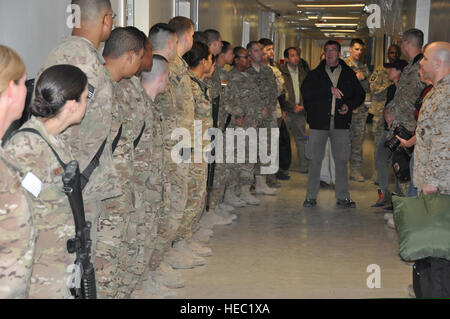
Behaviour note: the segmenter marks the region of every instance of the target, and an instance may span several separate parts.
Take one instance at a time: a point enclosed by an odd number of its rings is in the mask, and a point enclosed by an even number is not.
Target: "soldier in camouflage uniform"
[[[26,95],[25,78],[25,67],[22,61],[15,51],[0,45],[0,117],[5,120],[4,124],[0,124],[0,253],[0,299],[22,299],[28,297],[35,241],[35,231],[32,216],[32,206],[27,192],[20,185],[25,176],[24,172],[20,169],[16,162],[1,146],[4,133],[14,120],[19,119],[23,111]],[[9,103],[4,98],[6,94],[12,98]]]
[[[365,131],[368,112],[368,108],[363,105],[362,106],[353,110],[353,112],[350,130],[351,151],[350,156],[350,168],[351,170],[350,179],[360,182],[364,182],[364,178],[361,173],[363,157],[363,144],[365,136]],[[358,39],[352,39],[350,46],[350,56],[345,61],[348,66],[355,72],[360,83],[366,93],[370,92],[369,78],[370,74],[366,64],[362,64],[360,61],[362,55],[364,44],[362,40]]]
[[[392,139],[394,130],[397,126],[402,125],[410,132],[414,132],[416,126],[416,122],[414,115],[415,104],[426,84],[421,82],[419,72],[419,62],[423,57],[421,50],[423,43],[423,32],[417,29],[412,29],[405,32],[402,40],[401,47],[402,52],[410,61],[408,65],[404,68],[400,78],[394,98],[386,107],[385,116],[386,121],[390,129],[390,133],[386,140]],[[409,182],[399,184],[400,190],[404,195],[408,195]]]
[[[138,243],[136,230],[138,221],[144,219],[144,214],[140,215],[141,210],[136,211],[136,207],[141,206],[136,204],[135,175],[134,169],[135,155],[135,149],[139,146],[141,134],[143,132],[145,120],[145,115],[148,109],[144,95],[143,89],[140,83],[140,74],[151,70],[153,61],[151,44],[145,34],[136,28],[132,27],[125,27],[127,31],[133,33],[143,43],[145,50],[139,69],[131,78],[124,78],[118,82],[116,91],[123,100],[117,105],[123,105],[120,113],[122,118],[123,132],[121,139],[114,154],[115,158],[125,158],[121,162],[124,168],[128,165],[127,171],[122,171],[129,177],[121,184],[128,187],[123,187],[129,199],[125,197],[120,204],[130,203],[130,207],[124,208],[123,211],[129,211],[128,222],[126,226],[125,234],[122,238],[123,244],[119,247],[117,264],[119,268],[118,273],[114,276],[114,280],[118,280],[117,288],[118,292],[115,298],[124,298],[129,297],[137,285],[140,279],[140,272],[135,271],[138,264],[143,266],[144,260],[138,262],[138,253],[144,250],[143,244],[138,247]]]
[[[231,120],[230,127],[236,129],[241,128],[244,130],[255,129],[261,126],[263,119],[260,109],[263,102],[259,94],[256,82],[245,71],[250,67],[249,52],[244,48],[238,47],[234,49],[235,54],[234,61],[235,67],[229,73],[228,87],[235,103],[231,104],[232,108],[229,112],[233,115]],[[246,143],[245,155],[246,153],[245,163],[233,165],[238,168],[239,176],[239,184],[241,188],[241,199],[244,199],[248,203],[256,205],[260,201],[250,194],[250,188],[254,181],[255,168],[255,164],[249,161],[250,156],[249,151],[249,143]],[[238,150],[235,147],[235,152]]]
[[[226,64],[230,65],[233,61],[233,48],[229,42],[222,42],[221,52],[217,56],[217,60],[213,75],[210,79],[205,79],[205,83],[210,87],[210,92],[212,100],[219,99],[219,106],[217,123],[217,127],[223,132],[227,124],[227,120],[230,113],[230,103],[233,103],[228,92],[228,73],[224,67]],[[237,171],[232,169],[232,165],[223,161],[223,163],[216,163],[215,168],[214,183],[210,201],[211,208],[218,208],[214,211],[222,216],[230,222],[237,215],[230,215],[229,210],[226,210],[227,206],[233,210],[233,206],[222,205],[225,194],[225,188],[229,188],[229,192],[235,192],[238,178]],[[223,140],[223,153],[225,156],[226,142],[227,144],[226,136],[224,133]],[[246,203],[241,201],[236,206],[242,207]],[[208,46],[213,54],[212,45]]]
[[[369,113],[373,114],[372,132],[374,139],[375,150],[378,143],[383,133],[384,127],[384,118],[383,113],[386,102],[387,88],[394,83],[389,78],[386,70],[383,66],[375,70],[370,77],[369,81],[370,85],[372,101],[369,109]],[[400,49],[396,44],[389,46],[388,53],[388,61],[391,63],[399,59],[401,54]],[[372,179],[375,183],[377,180],[376,169]]]
[[[419,62],[425,78],[433,82],[433,88],[424,100],[419,115],[416,132],[416,143],[414,165],[414,185],[425,194],[434,192],[438,190],[442,194],[450,195],[450,138],[450,42],[434,42],[426,46],[424,53],[424,58]],[[440,62],[439,69],[433,69],[432,62]]]
[[[262,51],[261,46],[258,42],[254,41],[248,44],[247,46],[251,59],[251,66],[245,71],[256,83],[258,87],[258,92],[263,102],[260,108],[263,120],[259,128],[264,128],[268,129],[267,136],[268,153],[270,153],[272,148],[270,141],[271,141],[271,128],[277,128],[277,122],[274,116],[276,111],[277,99],[278,96],[277,91],[278,90],[275,76],[271,69],[267,66],[262,64]],[[260,166],[267,166],[262,164],[258,163],[256,175],[256,185],[255,189],[257,194],[271,195],[275,195],[275,191],[267,186],[266,181],[266,176],[260,174]],[[269,180],[276,180],[273,174]]]
[[[191,157],[191,163],[190,180],[188,186],[188,196],[185,213],[181,221],[177,234],[177,241],[173,248],[179,251],[183,251],[198,258],[198,265],[204,264],[202,257],[211,256],[211,250],[202,246],[192,239],[192,235],[199,229],[199,222],[202,217],[206,202],[206,193],[207,173],[208,163],[204,160],[211,150],[209,148],[210,144],[209,140],[196,141],[200,145],[195,145],[195,149],[200,147],[204,150],[197,154],[194,151]],[[212,55],[206,45],[199,42],[195,42],[191,50],[184,55],[183,57],[189,66],[188,75],[190,78],[191,89],[194,100],[195,110],[194,116],[196,123],[201,124],[202,137],[213,126],[212,117],[211,99],[204,80],[207,75],[213,73],[213,68]],[[205,217],[214,218],[211,211],[204,215]]]
[[[36,232],[36,242],[29,296],[31,298],[70,298],[71,294],[67,286],[68,273],[66,268],[74,262],[76,256],[68,254],[66,242],[75,236],[74,220],[67,197],[63,191],[62,176],[64,169],[48,144],[54,149],[63,163],[67,164],[74,159],[68,146],[60,139],[60,135],[68,126],[79,123],[83,118],[86,108],[88,91],[87,86],[87,77],[80,69],[67,65],[59,65],[50,68],[43,73],[36,85],[36,96],[30,109],[33,116],[21,129],[33,129],[39,132],[40,136],[34,133],[18,131],[6,145],[6,150],[15,160],[16,165],[25,173],[32,174],[43,184],[35,190],[36,184],[23,186],[32,193],[35,188],[32,200],[33,221]],[[49,84],[54,90],[49,93]],[[45,98],[43,94],[45,89]]]
[[[425,79],[433,81],[433,88],[424,100],[419,115],[416,132],[416,145],[414,155],[414,183],[418,190],[426,195],[434,194],[438,192],[448,199],[450,195],[450,94],[450,42],[433,42],[424,48],[424,57],[420,63],[421,70]],[[414,276],[414,288],[420,287],[421,289],[415,289],[416,298],[450,298],[450,284],[447,277],[450,272],[450,259],[436,258],[432,256],[415,262],[413,271],[420,273],[426,272],[427,276]],[[444,243],[447,248],[448,243]]]
[[[171,79],[168,83],[165,91],[155,96],[154,102],[151,102],[155,110],[158,110],[163,119],[160,123],[162,132],[164,151],[163,155],[164,161],[164,173],[171,184],[167,186],[164,198],[164,207],[166,215],[165,224],[160,223],[158,229],[158,243],[155,244],[156,249],[153,251],[150,262],[151,265],[159,265],[158,269],[150,272],[151,279],[164,285],[169,288],[180,288],[184,286],[184,282],[181,278],[164,260],[165,253],[168,251],[176,237],[176,233],[182,218],[186,204],[187,196],[187,186],[189,165],[183,163],[177,164],[172,160],[171,153],[177,142],[171,138],[172,132],[179,127],[177,114],[182,111],[176,109],[173,81],[175,77],[171,77]],[[177,56],[176,46],[177,38],[175,32],[168,24],[159,23],[151,27],[149,37],[152,43],[154,55],[158,55],[164,57],[171,65]],[[152,73],[156,72],[154,75],[164,70],[154,69]]]
[[[374,115],[373,119],[373,123],[372,130],[374,137],[374,144],[377,145],[383,131],[384,127],[384,119],[383,112],[386,101],[387,88],[394,83],[389,80],[386,69],[384,67],[380,67],[375,70],[370,77],[369,81],[371,93],[372,100],[371,105],[368,112]],[[400,48],[396,45],[391,45],[388,50],[388,59],[390,63],[391,63],[399,59],[401,54]]]
[[[106,42],[103,55],[106,61],[105,66],[109,73],[114,87],[114,97],[112,113],[112,126],[114,127],[111,131],[110,140],[116,141],[113,157],[114,164],[120,179],[119,182],[122,187],[123,195],[110,199],[104,200],[102,204],[103,213],[99,219],[96,264],[97,289],[100,297],[113,298],[118,294],[118,282],[124,280],[125,283],[130,280],[124,275],[132,266],[126,264],[128,250],[127,242],[127,230],[130,219],[135,210],[135,206],[133,178],[133,142],[139,136],[143,123],[134,112],[138,105],[132,104],[131,93],[118,83],[128,81],[139,70],[144,54],[144,42],[141,37],[136,36],[126,28],[116,28]],[[120,131],[120,135],[116,134]]]
[[[214,209],[221,203],[223,198],[225,189],[226,167],[225,163],[216,163],[215,166],[214,185],[210,196],[210,207]],[[222,86],[222,81],[221,76],[225,75],[220,73],[219,68],[215,67],[212,77],[205,79],[205,83],[208,87],[212,105],[218,102],[220,105]],[[218,56],[221,52],[223,46],[222,39],[219,32],[215,30],[206,30],[204,33],[208,47],[214,56]],[[223,110],[222,111],[219,106],[219,112],[217,122],[223,118]]]
[[[96,230],[101,212],[101,200],[115,197],[121,194],[121,189],[117,173],[113,161],[111,136],[118,133],[113,131],[112,121],[113,85],[104,66],[105,61],[98,51],[101,42],[105,41],[109,38],[113,24],[111,4],[109,0],[78,1],[74,0],[73,4],[79,4],[81,11],[81,28],[75,28],[71,36],[66,39],[56,48],[50,54],[41,70],[57,64],[70,64],[78,67],[88,76],[89,86],[89,96],[87,110],[83,121],[78,125],[68,128],[61,136],[62,140],[70,146],[73,155],[79,162],[81,172],[85,170],[99,150],[104,141],[107,141],[99,161],[99,165],[94,171],[83,192],[85,204],[86,219],[92,223],[92,231],[91,236],[93,243],[93,249],[92,256],[95,256],[95,251],[97,239],[97,234]]]
[[[145,211],[145,224],[144,267],[141,278],[142,281],[146,281],[143,286],[147,292],[155,295],[159,295],[164,292],[158,283],[153,281],[149,277],[149,272],[157,269],[162,259],[161,254],[163,254],[165,241],[161,239],[160,232],[160,227],[167,224],[168,215],[164,205],[167,201],[166,197],[170,188],[168,179],[164,171],[165,169],[164,148],[162,126],[162,115],[160,111],[156,106],[154,102],[154,98],[165,90],[168,81],[165,77],[161,82],[157,90],[145,94],[145,98],[147,105],[147,111],[145,119],[146,126],[140,144],[136,165],[136,181],[139,186],[137,194],[140,200],[142,207]],[[163,58],[156,56],[154,58],[154,70],[143,75],[142,82],[146,92],[148,88],[148,82],[152,82],[151,77],[161,68],[160,64],[166,62],[160,62]],[[163,76],[167,76],[167,72],[163,72]]]
[[[272,40],[265,38],[263,38],[258,41],[262,47],[263,51],[263,59],[262,63],[270,68],[275,76],[276,81],[277,85],[277,98],[275,110],[273,113],[274,120],[279,127],[279,121],[282,117],[282,112],[280,103],[278,99],[286,91],[284,79],[279,68],[274,62],[274,44]],[[268,183],[269,187],[279,188],[281,185],[275,175],[268,175]]]
[[[170,68],[169,79],[174,88],[176,113],[179,128],[184,128],[189,131],[191,138],[191,142],[190,146],[194,147],[194,126],[195,102],[193,95],[192,88],[191,79],[188,73],[189,69],[188,64],[180,57],[192,49],[194,29],[194,24],[192,20],[182,17],[175,17],[169,23],[176,33],[178,38],[177,55],[174,60],[169,66]],[[192,201],[189,202],[190,195],[189,191],[190,185],[196,184],[196,173],[195,166],[193,162],[193,154],[192,149],[186,148],[183,151],[183,156],[191,157],[191,162],[187,171],[187,187],[188,191],[187,195],[186,204],[177,232],[178,241],[186,235],[190,235],[192,221],[203,212],[203,207],[197,207],[200,211],[193,211]],[[191,268],[197,265],[202,265],[206,262],[201,258],[196,256],[189,249],[172,249],[167,255],[166,261],[174,268]]]

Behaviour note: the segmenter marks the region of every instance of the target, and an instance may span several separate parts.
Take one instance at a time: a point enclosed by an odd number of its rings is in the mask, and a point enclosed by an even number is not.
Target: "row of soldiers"
[[[81,9],[81,26],[50,53],[36,79],[33,101],[30,106],[32,118],[9,138],[1,152],[2,176],[8,174],[0,189],[0,227],[1,257],[0,296],[8,298],[70,298],[68,265],[73,264],[74,257],[67,252],[66,242],[76,234],[68,200],[62,189],[61,177],[66,163],[76,159],[82,171],[85,216],[91,225],[91,259],[95,267],[98,297],[103,298],[149,298],[175,295],[171,288],[184,287],[184,281],[176,269],[186,269],[204,265],[212,250],[203,246],[211,238],[213,226],[229,224],[237,217],[231,213],[235,207],[260,204],[259,200],[249,192],[256,178],[255,188],[258,194],[274,195],[275,191],[267,186],[265,175],[261,174],[261,163],[253,164],[247,159],[245,163],[229,165],[217,163],[210,194],[207,201],[207,180],[212,171],[206,162],[193,163],[194,149],[187,145],[180,149],[181,163],[174,161],[172,153],[179,141],[172,137],[175,129],[184,128],[194,137],[194,121],[202,121],[202,132],[216,125],[221,131],[230,128],[277,128],[277,100],[281,89],[272,70],[264,64],[262,48],[258,42],[252,42],[246,47],[234,48],[222,39],[218,31],[208,30],[200,34],[201,40],[194,42],[194,23],[186,17],[175,17],[168,24],[158,23],[152,27],[148,36],[134,27],[112,29],[114,16],[109,0],[73,0]],[[1,48],[6,54],[0,58],[12,66],[9,56],[14,56],[18,66],[19,80],[13,77],[10,85],[24,88],[25,72],[23,64],[12,50]],[[16,113],[10,107],[5,113],[11,121],[18,118],[24,103],[24,98],[16,103]],[[225,71],[226,64],[234,64],[232,71]],[[219,107],[213,121],[214,106]],[[103,55],[99,50],[104,41]]]

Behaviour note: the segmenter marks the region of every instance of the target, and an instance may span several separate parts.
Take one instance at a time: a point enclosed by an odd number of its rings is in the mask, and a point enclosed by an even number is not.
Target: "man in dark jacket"
[[[306,134],[306,125],[304,105],[302,95],[300,91],[301,86],[309,71],[300,61],[300,48],[290,47],[283,52],[287,63],[279,67],[285,82],[285,86],[287,91],[286,102],[281,105],[283,112],[286,112],[286,122],[294,137],[297,149],[299,161],[300,172],[304,174],[308,173],[308,161],[305,154]]]
[[[326,142],[329,136],[331,141],[332,151],[336,167],[336,191],[337,205],[346,208],[353,208],[357,206],[350,198],[347,166],[350,150],[349,131],[353,110],[362,104],[365,98],[365,93],[352,69],[348,67],[344,61],[340,59],[341,45],[335,41],[329,41],[324,45],[325,58],[316,69],[310,72],[304,81],[301,90],[307,117],[307,121],[310,127],[310,134],[306,149],[307,156],[310,160],[307,192],[304,207],[313,207],[317,204],[316,200],[320,185],[320,171],[324,155]]]

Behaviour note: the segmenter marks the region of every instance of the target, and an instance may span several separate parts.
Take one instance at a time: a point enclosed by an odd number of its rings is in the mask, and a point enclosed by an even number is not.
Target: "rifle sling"
[[[43,141],[45,141],[55,156],[57,160],[63,169],[65,170],[67,166],[61,159],[59,155],[48,141],[42,135],[38,130],[31,128],[24,128],[14,132],[11,136],[11,138],[17,134],[22,132],[26,132],[31,133],[37,135],[41,137]]]
[[[94,171],[100,164],[100,158],[103,153],[105,146],[106,146],[107,138],[106,138],[88,165],[83,171],[81,174],[81,186],[82,190],[84,189]],[[112,144],[112,153],[115,153],[114,152],[117,147],[119,141],[122,134],[123,125],[121,125],[117,134]]]

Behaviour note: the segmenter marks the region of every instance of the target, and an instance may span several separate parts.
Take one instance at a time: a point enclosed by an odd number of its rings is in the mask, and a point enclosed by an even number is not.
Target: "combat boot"
[[[225,220],[229,220],[231,218],[232,222],[233,221],[237,219],[237,215],[232,213],[228,211],[222,210],[218,208],[217,207],[214,211],[215,214],[225,219]]]
[[[157,270],[150,272],[149,276],[159,283],[171,289],[176,289],[185,287],[185,282],[182,277],[181,274],[176,271],[168,264],[162,261]]]
[[[188,251],[198,256],[203,257],[208,257],[212,255],[212,253],[211,249],[202,246],[194,241],[191,240],[187,241],[188,240],[183,240],[178,242],[174,245],[174,249],[178,250],[187,251]]]
[[[234,207],[223,202],[218,205],[219,209],[230,212],[234,211],[235,209]]]
[[[250,192],[250,185],[242,185],[241,188],[241,199],[245,200],[247,204],[252,205],[260,205],[260,200],[253,196]]]
[[[225,204],[230,205],[236,208],[239,208],[244,207],[247,205],[239,199],[234,193],[233,190],[228,188],[225,193],[224,202]]]
[[[267,175],[266,180],[267,185],[271,188],[280,188],[281,186],[281,184],[280,184],[275,176],[275,175],[270,174],[272,175]]]
[[[201,227],[198,231],[193,234],[193,239],[194,239],[199,242],[205,244],[209,242],[211,237],[213,236],[213,231],[204,227]]]
[[[255,190],[256,194],[267,195],[276,195],[276,191],[268,187],[265,180],[266,176],[262,175],[257,175],[256,177],[256,181]]]
[[[358,182],[364,182],[365,180],[364,178],[359,171],[355,169],[351,171],[350,179]]]
[[[193,239],[189,239],[191,240],[187,241],[187,246],[196,254],[201,257],[208,257],[212,256],[212,251],[210,248],[202,246],[201,244]]]
[[[145,291],[151,295],[161,298],[172,297],[176,296],[176,293],[162,284],[151,278],[150,278],[142,283],[143,289]]]
[[[168,263],[172,268],[177,269],[191,269],[195,267],[204,265],[206,261],[202,258],[197,256],[193,256],[193,254],[188,251],[183,251],[174,249],[170,249],[166,254],[163,260]]]
[[[221,215],[216,214],[214,210],[210,210],[209,212],[205,212],[202,217],[200,221],[200,225],[210,229],[211,226],[220,225],[228,225],[232,223],[233,219],[230,215],[228,218],[220,216]]]

